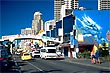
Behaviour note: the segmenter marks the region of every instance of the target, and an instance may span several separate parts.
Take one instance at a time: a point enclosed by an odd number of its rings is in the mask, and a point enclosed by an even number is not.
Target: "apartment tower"
[[[110,9],[110,0],[98,0],[98,10],[106,10]]]
[[[60,14],[61,6],[64,5],[64,0],[54,0],[54,17],[55,21],[58,21],[60,18]]]
[[[44,29],[43,21],[42,18],[42,14],[39,12],[35,12],[34,15],[34,19],[32,21],[32,29],[34,29],[35,33],[35,34],[39,33],[39,31]]]
[[[26,35],[33,34],[34,36],[35,32],[34,29],[28,28],[24,28],[26,29],[21,29],[21,33],[22,35]]]
[[[60,16],[61,12],[60,14],[62,6],[63,5],[65,5],[65,9],[78,9],[78,0],[54,0],[54,17],[55,21],[59,21],[60,19],[61,14]]]

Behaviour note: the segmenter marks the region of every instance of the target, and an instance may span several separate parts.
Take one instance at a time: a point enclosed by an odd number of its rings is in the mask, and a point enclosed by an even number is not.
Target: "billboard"
[[[103,39],[108,40],[106,38],[106,34],[109,30],[110,32],[110,10],[85,10],[81,11],[79,10],[75,10],[71,13],[76,16],[76,23],[77,27],[81,29],[82,30],[82,34],[85,35],[89,34],[90,35],[91,35],[99,41],[100,40],[103,38]]]

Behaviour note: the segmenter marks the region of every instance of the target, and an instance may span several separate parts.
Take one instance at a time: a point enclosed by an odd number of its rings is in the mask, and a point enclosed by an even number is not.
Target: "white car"
[[[40,52],[41,51],[37,50],[32,52],[32,56],[33,58],[38,57],[40,57]]]

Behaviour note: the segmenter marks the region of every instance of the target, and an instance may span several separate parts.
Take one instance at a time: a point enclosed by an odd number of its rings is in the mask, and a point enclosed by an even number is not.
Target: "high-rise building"
[[[64,0],[66,8],[67,9],[78,9],[78,4],[79,6],[78,0]]]
[[[48,20],[50,21],[46,21],[45,24],[45,32],[48,31],[49,31],[54,28],[55,24],[55,21],[53,20]]]
[[[42,18],[42,14],[39,12],[35,12],[34,15],[34,19],[32,21],[32,29],[36,30],[35,31],[35,33],[36,35],[39,31],[44,29],[43,21]]]
[[[23,35],[34,34],[35,34],[35,33],[34,29],[28,28],[24,28],[26,29],[21,29],[21,34]]]
[[[106,10],[110,9],[110,0],[98,0],[98,10]]]
[[[72,13],[70,12],[74,9],[78,9],[78,4],[79,6],[78,0],[54,0],[54,17],[55,21],[59,21],[61,17],[61,14],[62,4],[64,8],[65,6],[65,12],[66,10],[65,15],[69,15],[67,14]]]
[[[66,9],[72,9],[72,4],[71,1],[73,0],[64,0]]]
[[[64,5],[64,0],[54,0],[54,17],[55,21],[58,21],[60,18],[60,14],[61,6]]]

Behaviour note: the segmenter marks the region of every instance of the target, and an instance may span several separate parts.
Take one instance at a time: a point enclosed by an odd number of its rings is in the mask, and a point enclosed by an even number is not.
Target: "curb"
[[[101,66],[97,66],[95,65],[82,63],[78,62],[74,62],[70,60],[65,60],[63,61],[68,62],[78,64],[88,66],[94,67],[102,69],[106,69],[110,70],[110,66],[108,67]]]

